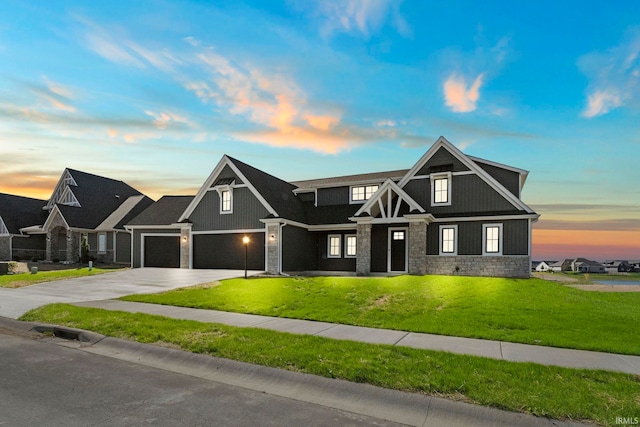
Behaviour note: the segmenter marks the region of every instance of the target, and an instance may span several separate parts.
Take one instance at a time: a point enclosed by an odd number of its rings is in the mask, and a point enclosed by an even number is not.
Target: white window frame
[[[97,233],[97,253],[100,254],[106,254],[107,252],[107,233],[105,232],[101,232]]]
[[[345,247],[344,250],[345,258],[356,258],[357,256],[357,235],[354,234],[344,235],[344,243]],[[349,241],[350,239],[354,239],[353,253],[350,253]]]
[[[216,187],[216,190],[219,196],[219,214],[233,214],[233,188],[228,185]],[[226,191],[229,195],[229,200],[230,210],[224,210],[224,195]]]
[[[349,187],[349,196],[350,204],[363,204],[373,196],[377,191],[380,187],[380,184],[368,184],[364,185],[357,185]],[[355,189],[362,189],[363,197],[362,199],[358,198],[354,198],[354,193],[353,195]],[[375,187],[375,190],[372,189]]]
[[[483,224],[483,236],[482,241],[483,246],[482,251],[483,255],[488,256],[499,256],[503,255],[503,223],[494,223],[492,224]],[[487,233],[490,228],[498,228],[498,237],[497,241],[498,245],[498,251],[488,251],[487,248],[488,239]]]
[[[458,225],[439,225],[439,255],[444,256],[457,256],[458,242]],[[444,251],[444,238],[443,234],[444,230],[453,230],[453,251]]]
[[[431,197],[431,206],[451,206],[452,180],[452,176],[451,172],[447,172],[443,173],[434,174],[430,175]],[[442,202],[436,202],[436,180],[446,180],[447,184],[447,192],[446,190],[447,197],[446,201]]]
[[[338,234],[329,234],[327,240],[327,257],[330,258],[341,258],[342,256],[342,235]],[[337,245],[333,246],[333,248],[337,249],[337,254],[332,252],[332,239],[338,239],[338,241]]]

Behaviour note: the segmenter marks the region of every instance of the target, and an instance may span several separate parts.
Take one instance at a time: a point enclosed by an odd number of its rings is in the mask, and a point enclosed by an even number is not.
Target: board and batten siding
[[[120,231],[116,233],[116,246],[117,250],[116,255],[116,263],[126,263],[130,262],[131,258],[131,234],[126,232]]]
[[[288,225],[282,228],[282,270],[286,272],[300,272],[318,270],[318,249],[319,245],[317,233],[311,232],[295,226]]]
[[[323,188],[317,190],[317,206],[345,205],[349,203],[349,186],[341,186],[343,187]]]
[[[430,175],[432,167],[441,167],[449,165],[452,167],[446,171],[455,172],[469,171],[469,168],[467,167],[459,160],[444,148],[439,148],[418,172],[417,175]],[[443,170],[438,172],[444,172]]]
[[[249,188],[243,187],[233,189],[232,201],[233,205],[233,213],[225,214],[220,214],[220,198],[218,192],[213,190],[207,192],[189,218],[193,225],[191,230],[195,232],[202,231],[225,230],[258,229],[264,228],[264,224],[259,221],[265,218],[270,214],[267,210],[257,198],[253,194]]]
[[[441,222],[430,224],[427,229],[427,255],[439,255],[439,234],[440,226],[449,225],[457,225],[458,230],[457,243],[457,253],[459,256],[466,255],[482,255],[483,233],[483,224],[503,224],[503,255],[527,255],[529,246],[528,241],[529,237],[528,220],[524,219],[522,220],[508,220],[502,221],[498,220],[478,221]]]
[[[512,193],[517,197],[520,197],[520,173],[512,171],[486,164],[478,162],[477,164],[484,170],[488,173],[508,190]]]
[[[404,189],[407,193],[412,198],[429,212],[437,216],[453,214],[461,214],[480,213],[485,212],[489,213],[514,211],[514,213],[519,211],[514,206],[482,179],[476,175],[467,175],[453,176],[451,186],[451,205],[447,206],[431,206],[431,187],[429,179],[416,179],[412,180],[405,185]]]

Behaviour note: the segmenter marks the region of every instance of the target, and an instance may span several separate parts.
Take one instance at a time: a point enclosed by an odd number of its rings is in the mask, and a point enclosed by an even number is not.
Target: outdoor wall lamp
[[[188,239],[187,236],[183,236],[182,239],[182,241],[186,243]]]
[[[269,239],[271,241],[275,241],[275,234],[270,234]]]

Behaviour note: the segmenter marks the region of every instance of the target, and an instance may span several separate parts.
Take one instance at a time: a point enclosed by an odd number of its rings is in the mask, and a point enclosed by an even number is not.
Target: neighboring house
[[[640,272],[640,260],[629,260],[629,264],[631,268],[630,272]]]
[[[19,230],[30,225],[43,223],[46,219],[46,212],[41,209],[46,204],[46,200],[36,199],[0,193],[0,260],[44,259],[46,242],[44,235],[34,236],[25,235]]]
[[[578,258],[572,261],[572,271],[582,273],[606,273],[605,267],[601,263],[583,258]]]
[[[193,198],[164,197],[125,226],[133,233],[132,267],[159,266],[178,266],[182,268],[243,268],[246,254],[248,269],[267,271],[271,274],[307,272],[344,272],[361,275],[376,273],[445,274],[522,277],[529,277],[531,266],[531,224],[540,217],[519,198],[528,173],[523,170],[466,155],[441,136],[411,169],[293,182],[286,182],[229,156],[224,155]],[[248,245],[243,244],[243,237],[249,237]]]
[[[607,273],[611,273],[628,272],[633,271],[634,268],[632,264],[625,260],[606,260],[603,264]]]
[[[37,247],[38,258],[50,261],[76,262],[80,259],[82,240],[86,239],[90,248],[90,256],[101,262],[131,262],[131,237],[123,226],[154,202],[138,191],[123,182],[71,169],[65,169],[56,186],[49,200],[29,203],[29,220],[23,220],[19,230],[23,239],[28,239]],[[8,215],[18,215],[14,210]],[[20,256],[12,253],[11,258]],[[17,242],[15,236],[12,241]]]
[[[539,272],[546,272],[550,270],[552,270],[551,265],[555,263],[555,261],[542,261],[538,262],[534,262],[535,265],[532,266],[534,271]]]

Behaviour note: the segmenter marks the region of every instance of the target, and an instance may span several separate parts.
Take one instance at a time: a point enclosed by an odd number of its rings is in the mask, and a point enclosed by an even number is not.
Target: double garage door
[[[244,269],[245,255],[245,246],[242,240],[244,236],[249,237],[250,241],[247,247],[247,268],[251,270],[258,270],[263,271],[265,267],[265,233],[251,233],[243,234],[192,235],[193,268],[208,269]],[[180,236],[158,236],[146,235],[144,245],[144,267],[159,267],[180,268]]]

